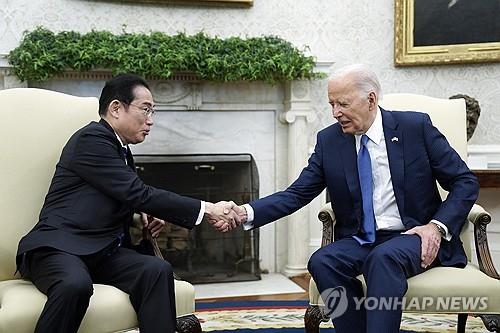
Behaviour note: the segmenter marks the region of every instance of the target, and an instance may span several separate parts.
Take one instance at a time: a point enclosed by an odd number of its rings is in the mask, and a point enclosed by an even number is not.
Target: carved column
[[[310,94],[310,81],[292,81],[285,85],[284,113],[280,115],[281,121],[289,125],[288,132],[288,176],[290,185],[296,179],[300,172],[307,163],[308,158],[309,138],[308,122],[309,123],[315,120],[315,115],[311,107]],[[289,276],[294,276],[307,272],[307,264],[309,253],[308,247],[309,243],[309,226],[308,222],[309,214],[308,207],[306,206],[290,216],[287,223],[288,229],[288,258],[284,273]]]

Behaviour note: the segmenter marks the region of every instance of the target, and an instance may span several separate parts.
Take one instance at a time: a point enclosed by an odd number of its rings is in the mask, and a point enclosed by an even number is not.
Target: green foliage
[[[167,79],[175,72],[194,72],[202,79],[217,81],[254,81],[259,80],[272,83],[297,79],[309,79],[322,78],[322,74],[313,72],[315,63],[313,57],[306,56],[290,43],[278,37],[270,36],[244,39],[237,37],[222,39],[215,37],[210,37],[203,33],[190,36],[183,33],[171,36],[160,32],[153,32],[149,34],[136,34],[126,33],[117,35],[104,31],[94,31],[84,34],[72,31],[67,31],[56,34],[44,28],[40,27],[31,32],[26,32],[20,45],[9,53],[8,59],[16,74],[21,80],[46,81],[65,70],[88,71],[94,69],[110,69],[114,74],[123,73],[133,73],[146,77]]]

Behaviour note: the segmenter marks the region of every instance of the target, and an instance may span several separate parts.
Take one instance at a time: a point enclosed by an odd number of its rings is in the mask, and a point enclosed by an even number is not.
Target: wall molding
[[[480,168],[475,166],[482,164],[488,168],[500,168],[500,145],[468,145],[468,154],[469,166],[473,169]],[[477,162],[478,164],[474,164]]]

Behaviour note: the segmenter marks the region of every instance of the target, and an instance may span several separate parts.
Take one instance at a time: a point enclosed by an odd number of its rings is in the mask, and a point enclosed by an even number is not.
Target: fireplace
[[[161,155],[150,154],[134,156],[138,174],[145,183],[183,195],[211,202],[223,200],[232,200],[237,204],[242,204],[258,198],[259,189],[258,174],[255,162],[250,154],[223,154]],[[190,231],[169,223],[157,240],[165,257],[172,265],[176,274],[183,279],[192,283],[199,283],[260,280],[259,257],[259,230],[243,231],[242,226],[226,234],[217,231],[207,223],[203,222]]]

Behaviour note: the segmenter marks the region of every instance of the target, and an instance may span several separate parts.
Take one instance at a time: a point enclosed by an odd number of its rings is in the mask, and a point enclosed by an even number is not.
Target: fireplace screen
[[[158,243],[165,257],[172,265],[176,274],[183,279],[192,283],[199,283],[260,280],[258,245],[258,230],[246,231],[241,227],[224,234],[217,231],[207,223],[203,222],[190,231],[169,223],[158,239]],[[232,200],[237,204],[242,204],[258,198],[258,172],[251,154],[218,154],[216,155],[134,155],[135,162],[138,174],[145,183],[183,195],[211,202],[217,202],[221,200]]]

